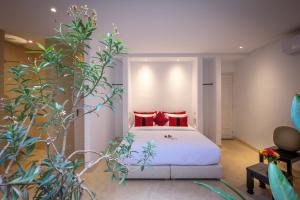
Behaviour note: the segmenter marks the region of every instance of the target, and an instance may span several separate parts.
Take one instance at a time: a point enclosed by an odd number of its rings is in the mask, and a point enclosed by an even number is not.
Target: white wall
[[[222,61],[221,65],[222,63],[221,70],[223,74],[226,74],[231,73],[232,75],[235,71],[236,63],[236,61],[223,61],[222,59]]]
[[[102,151],[106,148],[109,143],[115,136],[115,119],[114,114],[112,110],[108,108],[102,108],[97,114],[99,115],[93,114],[89,114],[84,117],[84,146],[86,150],[92,150],[98,152]],[[89,57],[84,58],[90,62],[95,54],[95,52],[98,48],[99,43],[95,40],[93,40],[90,45],[92,47],[89,53]],[[84,99],[84,105],[97,105],[101,100],[99,97],[89,96]],[[114,82],[113,69],[108,69],[106,75],[109,82]],[[89,161],[96,158],[93,154],[85,154],[85,161]],[[99,88],[98,87],[98,92],[104,91]]]
[[[219,145],[221,144],[221,64],[219,59],[215,58],[203,58],[203,83],[208,84],[212,83],[214,85],[203,85],[203,132],[208,138],[214,142]]]
[[[285,55],[285,54],[281,52],[280,41],[277,41],[253,52],[249,56],[239,63],[238,63],[235,71],[234,84],[235,91],[234,100],[235,107],[234,111],[235,121],[235,136],[256,148],[261,148],[273,145],[273,141],[272,137],[274,129],[278,126],[285,125],[292,126],[290,118],[290,107],[292,98],[295,93],[300,92],[300,55],[294,56]]]
[[[132,111],[175,111],[186,110],[190,115],[192,112],[192,62],[133,62],[131,65],[131,107]]]
[[[123,93],[122,98],[114,101],[114,106],[115,108],[113,113],[114,117],[114,136],[117,137],[122,137],[123,135],[123,125],[122,127],[123,119],[123,102],[125,93],[127,92],[125,87],[125,89],[124,94]],[[121,60],[117,62],[113,70],[113,83],[116,84],[122,84],[123,82],[123,76],[122,78],[123,72],[123,64],[122,60]],[[124,87],[123,85],[120,85],[120,87]]]

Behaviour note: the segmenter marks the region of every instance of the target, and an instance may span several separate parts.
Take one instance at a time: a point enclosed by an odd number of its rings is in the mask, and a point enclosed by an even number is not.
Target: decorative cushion
[[[186,114],[186,111],[179,111],[177,112],[162,112],[165,114]]]
[[[156,111],[150,112],[140,112],[134,111],[134,114],[156,114],[157,112]]]
[[[148,116],[140,115],[136,114],[135,117],[135,127],[146,126],[153,126],[154,122],[154,116],[152,115]]]
[[[169,126],[178,126],[187,127],[188,125],[188,119],[187,115],[183,116],[170,116],[169,114]]]
[[[157,124],[159,126],[164,126],[168,121],[168,119],[163,112],[158,112],[155,117],[154,120],[155,124]]]

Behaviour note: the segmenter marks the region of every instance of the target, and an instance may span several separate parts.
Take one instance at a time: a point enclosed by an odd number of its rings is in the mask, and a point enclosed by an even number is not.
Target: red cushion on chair
[[[135,125],[136,127],[143,126],[153,126],[154,120],[154,116],[141,116],[135,115]]]
[[[154,122],[159,126],[163,126],[168,122],[168,118],[166,117],[164,113],[160,112],[159,111],[156,115],[155,119],[154,117]]]
[[[187,116],[177,117],[173,117],[169,116],[169,126],[178,126],[187,127],[188,125],[188,118]]]

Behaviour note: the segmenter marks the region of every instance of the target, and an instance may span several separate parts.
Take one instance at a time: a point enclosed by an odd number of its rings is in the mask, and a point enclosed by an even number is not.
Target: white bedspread
[[[220,151],[219,147],[202,134],[195,129],[190,127],[160,127],[157,126],[153,127],[135,127],[130,129],[129,132],[135,134],[135,140],[131,149],[139,153],[133,153],[133,157],[124,161],[127,165],[136,165],[138,160],[141,158],[142,147],[149,141],[153,142],[155,145],[155,152],[156,154],[149,165],[188,165],[186,166],[195,165],[209,165],[218,164],[220,160]],[[172,135],[172,139],[168,139],[163,136],[168,135]]]

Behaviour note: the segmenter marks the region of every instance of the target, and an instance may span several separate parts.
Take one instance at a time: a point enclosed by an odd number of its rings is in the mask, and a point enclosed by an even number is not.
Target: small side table
[[[282,150],[275,146],[267,148],[267,149],[271,149],[276,151],[280,156],[280,158],[279,160],[286,163],[287,167],[287,173],[292,176],[292,164],[300,160],[300,153],[298,152],[290,152]],[[259,155],[259,161],[262,162],[263,162],[263,156],[261,155]]]
[[[265,185],[265,184],[269,185],[268,172],[267,173],[268,167],[268,165],[263,163],[259,163],[254,165],[253,165],[246,168],[247,174],[247,192],[250,194],[254,194],[254,178],[255,178],[260,181],[260,183]],[[287,173],[283,171],[283,173],[288,179],[291,183],[292,176]]]

